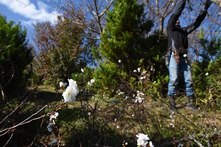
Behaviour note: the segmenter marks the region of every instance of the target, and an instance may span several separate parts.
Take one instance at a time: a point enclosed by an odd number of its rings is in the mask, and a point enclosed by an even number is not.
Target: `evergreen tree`
[[[199,55],[202,59],[200,60],[202,61],[194,62],[193,66],[193,70],[194,84],[196,91],[196,93],[202,102],[209,104],[213,101],[217,101],[218,107],[220,107],[220,103],[219,98],[220,98],[219,94],[221,89],[220,88],[220,68],[219,68],[221,64],[220,43],[221,38],[218,36],[213,36],[215,37],[209,39],[205,39],[204,31],[202,29],[199,35],[200,42],[202,46],[201,53],[200,51]]]
[[[1,99],[10,98],[12,98],[23,91],[26,86],[28,79],[27,81],[29,74],[28,67],[27,67],[31,62],[33,57],[31,52],[32,48],[28,46],[28,43],[26,39],[26,30],[23,30],[20,24],[16,24],[15,25],[13,21],[7,22],[6,18],[2,16],[0,16],[0,84],[1,96],[0,94]]]
[[[138,80],[140,73],[134,73],[134,69],[135,70],[140,67],[143,69],[148,70],[149,74],[153,77],[153,81],[157,79],[159,74],[159,71],[163,69],[161,65],[162,62],[161,57],[165,53],[166,47],[166,38],[162,38],[156,33],[150,31],[153,25],[153,22],[147,19],[145,14],[143,5],[138,4],[136,0],[117,0],[114,4],[113,10],[108,13],[107,19],[107,23],[106,27],[103,32],[100,45],[96,54],[100,62],[100,66],[97,70],[95,74],[98,85],[103,88],[108,87],[115,89],[122,87],[122,83],[128,82],[129,83],[133,83]],[[152,69],[152,71],[149,70]]]

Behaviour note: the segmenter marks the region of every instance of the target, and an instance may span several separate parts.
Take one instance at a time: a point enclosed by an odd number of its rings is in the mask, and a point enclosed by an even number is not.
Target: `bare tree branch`
[[[29,97],[30,99],[30,97],[33,93],[34,92],[35,92],[37,88],[38,87],[34,88],[33,92],[31,93],[27,96],[26,97],[13,111],[6,116],[5,115],[5,119],[4,117],[0,123],[0,125],[9,117],[16,111],[26,102]],[[25,93],[24,95],[26,95]]]
[[[90,0],[84,0],[78,3],[74,2],[76,1],[69,0],[69,1],[66,6],[62,6],[61,8],[64,12],[68,12],[72,9],[81,13],[81,15],[79,15],[79,13],[72,12],[74,13],[68,13],[73,19],[76,23],[80,24],[85,27],[88,29],[86,31],[85,29],[85,34],[86,38],[92,39],[99,40],[100,37],[106,22],[106,20],[105,16],[104,16],[111,7],[113,4],[113,0],[108,1]]]
[[[12,132],[9,138],[3,147],[6,147],[9,142],[12,138],[14,134],[13,132]]]
[[[27,124],[31,122],[42,118],[46,116],[45,114],[38,117],[32,118],[33,117],[39,113],[48,106],[46,105],[44,106],[35,113],[34,113],[30,116],[24,120],[17,124],[7,128],[0,130],[0,137],[4,135],[5,135],[6,132],[10,132],[9,131],[14,129],[20,126]]]
[[[0,123],[0,125],[9,117],[23,105],[26,101],[28,97],[22,101],[19,105],[18,107],[17,107],[10,113],[4,118],[2,120]]]
[[[160,22],[159,29],[161,34],[163,34],[164,28],[164,21],[167,16],[171,14],[170,13],[174,10],[172,9],[170,9],[170,7],[173,2],[173,0],[166,1],[158,3],[160,2],[157,0],[155,2],[155,4],[151,3],[152,1],[150,3],[150,0],[146,0],[147,6],[149,9],[153,14],[154,15],[158,17],[159,19],[158,21]]]

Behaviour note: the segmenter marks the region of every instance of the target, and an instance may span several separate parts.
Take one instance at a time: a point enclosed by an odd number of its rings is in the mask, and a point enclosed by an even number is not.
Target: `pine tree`
[[[0,16],[0,84],[1,96],[0,94],[1,99],[10,98],[12,98],[23,91],[26,86],[28,80],[27,79],[29,75],[28,72],[29,74],[27,67],[31,62],[33,57],[31,52],[32,48],[28,46],[28,43],[26,39],[26,30],[23,30],[20,24],[16,24],[15,25],[13,21],[7,22],[6,18],[2,16]]]
[[[142,5],[138,5],[135,0],[119,0],[115,3],[113,11],[109,13],[107,19],[108,23],[102,35],[100,48],[99,48],[104,58],[111,62],[116,63],[120,60],[124,66],[124,70],[128,72],[133,70],[137,68],[140,59],[145,57],[144,55],[146,51],[146,37],[152,26],[153,25],[151,21],[147,21],[144,14],[144,10]]]
[[[110,86],[114,89],[117,89],[122,86],[122,81],[137,81],[137,75],[135,75],[133,71],[139,67],[141,67],[148,70],[155,66],[160,68],[159,64],[161,61],[162,54],[164,54],[166,43],[166,38],[161,39],[157,33],[151,32],[151,28],[153,27],[153,22],[147,19],[145,14],[143,5],[138,4],[136,0],[117,0],[115,3],[112,11],[108,13],[107,19],[107,23],[106,27],[103,32],[100,45],[98,49],[99,53],[96,54],[100,62],[100,67],[97,71],[95,75],[97,80],[98,85],[103,85],[100,87],[106,87]],[[156,74],[154,73],[156,79]]]

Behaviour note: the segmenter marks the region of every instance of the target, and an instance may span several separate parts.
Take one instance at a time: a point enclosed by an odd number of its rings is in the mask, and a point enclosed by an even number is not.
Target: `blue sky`
[[[59,11],[57,10],[56,9],[58,5],[59,5],[59,0],[0,0],[0,14],[6,17],[8,21],[12,20],[13,21],[17,24],[20,22],[23,27],[27,29],[28,37],[29,41],[31,42],[33,41],[34,33],[34,29],[33,25],[37,22],[49,21],[53,23],[55,23],[57,19],[57,16],[60,15]]]

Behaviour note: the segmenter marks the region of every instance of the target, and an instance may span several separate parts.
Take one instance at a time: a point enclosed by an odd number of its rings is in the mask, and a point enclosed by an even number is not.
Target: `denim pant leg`
[[[176,91],[178,83],[178,74],[179,68],[177,63],[173,55],[171,55],[170,57],[169,68],[168,66],[169,70],[169,80],[168,87],[168,91],[167,95],[170,96],[174,96],[176,93]]]
[[[188,63],[185,58],[181,63],[181,67],[184,74],[184,78],[186,91],[186,96],[193,96],[194,94],[193,86],[193,82],[191,72],[191,65],[189,64]]]

